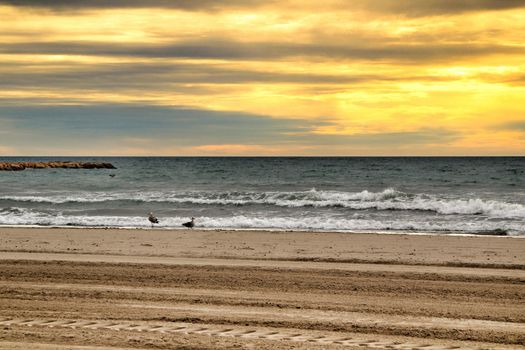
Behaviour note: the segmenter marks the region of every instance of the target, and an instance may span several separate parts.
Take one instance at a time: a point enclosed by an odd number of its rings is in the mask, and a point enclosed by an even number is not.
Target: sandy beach
[[[0,228],[0,349],[358,349],[523,349],[525,342],[525,239],[509,237],[345,233],[202,230],[150,230],[51,228]]]

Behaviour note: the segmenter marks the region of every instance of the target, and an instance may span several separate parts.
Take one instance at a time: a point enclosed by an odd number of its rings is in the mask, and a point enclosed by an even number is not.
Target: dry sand
[[[524,349],[525,340],[525,239],[506,237],[474,237],[295,232],[242,231],[67,229],[0,228],[0,349],[340,349]]]

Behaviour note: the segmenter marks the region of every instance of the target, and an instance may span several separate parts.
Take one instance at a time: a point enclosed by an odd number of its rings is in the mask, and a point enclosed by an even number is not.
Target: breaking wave
[[[197,224],[199,228],[221,229],[272,229],[338,231],[385,231],[444,232],[456,232],[478,234],[497,234],[506,233],[510,235],[525,235],[525,226],[521,223],[509,223],[480,221],[476,222],[438,222],[407,220],[389,220],[349,219],[334,217],[271,217],[238,215],[230,217],[197,217]],[[123,227],[145,228],[150,226],[145,216],[86,216],[64,215],[60,213],[50,214],[23,208],[6,208],[0,211],[0,225],[76,226],[85,227]],[[161,217],[159,227],[170,228],[181,228],[181,223],[187,221],[187,217]]]
[[[380,192],[371,192],[366,190],[358,192],[322,191],[313,189],[308,191],[282,192],[208,192],[202,191],[186,192],[151,192],[147,193],[131,192],[113,193],[91,192],[62,195],[24,195],[0,196],[0,201],[14,202],[9,206],[16,206],[16,202],[25,202],[59,204],[70,203],[98,203],[122,201],[127,202],[188,204],[203,205],[230,206],[265,205],[271,206],[295,208],[306,207],[337,207],[355,210],[378,210],[429,211],[444,215],[482,215],[492,218],[525,218],[525,205],[477,198],[462,198],[458,199],[446,198],[423,194],[409,194],[390,188]]]

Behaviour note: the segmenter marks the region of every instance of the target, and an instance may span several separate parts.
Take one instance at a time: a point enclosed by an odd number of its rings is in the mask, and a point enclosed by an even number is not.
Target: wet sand
[[[0,228],[0,349],[315,349],[524,349],[525,340],[525,239],[505,237],[474,237],[292,232],[243,231],[67,229]]]

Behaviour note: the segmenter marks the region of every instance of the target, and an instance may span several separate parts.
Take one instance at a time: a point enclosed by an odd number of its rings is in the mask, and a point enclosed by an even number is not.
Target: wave
[[[284,192],[206,192],[202,191],[186,192],[153,192],[145,193],[133,192],[117,193],[95,192],[87,192],[70,195],[22,195],[0,196],[0,200],[11,200],[25,202],[37,202],[58,204],[65,203],[90,203],[125,200],[149,202],[187,203],[204,204],[285,204],[298,203],[297,206],[303,206],[312,202],[328,202],[325,204],[348,201],[363,201],[384,200],[406,194],[390,188],[378,193],[364,191],[356,193],[331,191],[319,191],[312,189],[308,191]]]
[[[8,201],[58,204],[73,203],[100,203],[120,201],[126,201],[142,203],[161,203],[232,206],[265,205],[294,208],[307,207],[336,207],[357,210],[378,210],[429,211],[444,215],[482,215],[492,218],[525,218],[525,205],[516,203],[510,203],[493,200],[486,200],[477,198],[463,199],[440,198],[436,196],[421,194],[409,194],[390,188],[380,192],[371,192],[366,190],[359,192],[321,191],[316,190],[288,192],[206,192],[202,191],[188,192],[159,192],[143,193],[139,192],[111,193],[94,192],[65,195],[24,195],[0,196],[0,200]]]
[[[457,232],[478,234],[499,233],[506,232],[511,235],[525,235],[525,223],[509,222],[473,221],[468,222],[448,221],[430,221],[399,219],[392,218],[388,220],[360,219],[352,219],[336,217],[274,217],[237,215],[228,217],[197,217],[197,224],[198,228],[223,229],[269,229],[335,231],[384,231],[439,232]],[[150,227],[150,224],[145,216],[100,216],[64,215],[58,212],[53,214],[46,213],[24,208],[6,208],[0,211],[0,225],[78,226],[83,227],[124,227],[143,228]],[[187,221],[187,217],[173,216],[175,217],[160,217],[160,227],[169,228],[181,228],[181,223]]]

